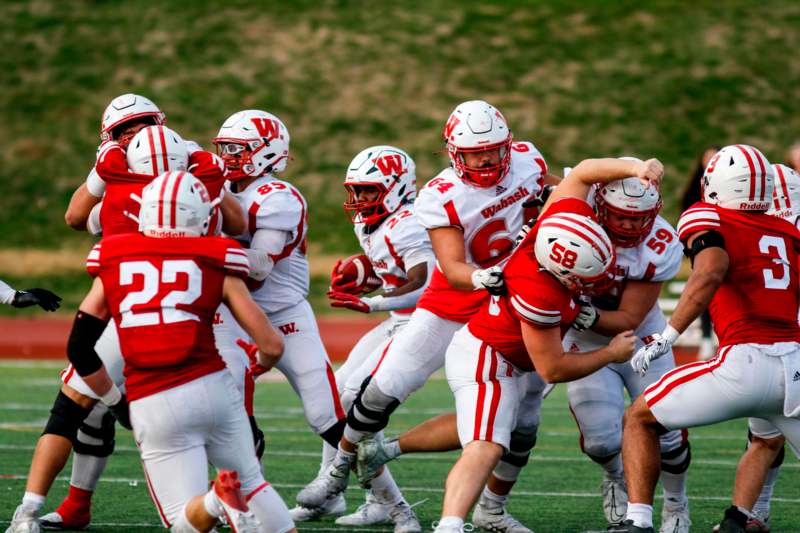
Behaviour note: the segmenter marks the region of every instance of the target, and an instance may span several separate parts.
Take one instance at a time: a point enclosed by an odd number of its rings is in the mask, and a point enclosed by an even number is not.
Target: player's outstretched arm
[[[87,229],[86,224],[93,207],[101,201],[102,195],[99,197],[93,195],[89,190],[87,183],[83,183],[74,191],[64,216],[67,225],[76,230],[83,231]]]
[[[621,333],[614,337],[608,346],[594,351],[578,353],[564,351],[561,341],[560,327],[537,328],[521,321],[522,336],[525,346],[537,371],[544,380],[550,383],[555,383],[571,381],[588,375],[612,362],[623,362],[630,358],[633,353],[635,338],[630,330]]]
[[[222,227],[223,232],[228,235],[235,236],[242,234],[247,229],[245,215],[238,201],[232,195],[224,194],[220,204],[220,209],[223,220]]]
[[[272,325],[264,313],[253,300],[243,280],[233,276],[226,276],[223,286],[223,302],[227,305],[238,322],[259,348],[257,358],[259,364],[268,369],[272,367],[280,358],[283,352],[283,342],[281,337]]]
[[[656,159],[650,159],[646,161],[612,158],[602,158],[600,159],[587,159],[582,161],[565,177],[561,181],[550,195],[542,211],[546,211],[552,203],[562,198],[570,197],[584,199],[588,197],[593,184],[604,183],[634,176],[649,184],[654,184],[658,189],[664,170],[663,165]]]
[[[608,336],[615,335],[626,330],[635,330],[642,322],[657,301],[662,287],[662,282],[650,282],[634,280],[629,280],[625,285],[618,309],[611,311],[600,310],[597,322],[591,329],[596,332]]]

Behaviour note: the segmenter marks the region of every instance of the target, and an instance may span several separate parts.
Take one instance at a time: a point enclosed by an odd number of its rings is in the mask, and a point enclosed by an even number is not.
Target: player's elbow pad
[[[80,376],[87,376],[99,370],[103,364],[94,347],[107,325],[106,321],[78,310],[76,315],[67,345],[67,355],[70,362]]]

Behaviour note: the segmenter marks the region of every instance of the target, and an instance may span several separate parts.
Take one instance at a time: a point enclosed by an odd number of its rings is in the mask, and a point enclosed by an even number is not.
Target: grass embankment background
[[[358,246],[341,208],[343,171],[354,154],[369,144],[391,143],[408,150],[416,160],[420,186],[447,164],[440,150],[440,128],[453,106],[466,99],[485,98],[505,112],[517,139],[535,141],[555,173],[585,157],[608,155],[658,156],[667,165],[666,213],[673,221],[677,214],[676,203],[697,153],[708,143],[748,142],[760,146],[771,160],[780,161],[788,145],[800,136],[800,118],[794,108],[800,97],[800,5],[796,2],[562,2],[337,2],[209,2],[63,2],[38,0],[0,3],[0,80],[0,184],[0,249],[88,250],[89,239],[65,227],[62,217],[71,193],[93,164],[100,116],[111,97],[129,91],[149,96],[167,113],[169,126],[207,146],[225,117],[242,108],[264,108],[282,117],[291,132],[293,158],[285,177],[299,186],[309,200],[311,257],[354,252]],[[80,264],[68,271],[47,255],[38,262],[50,267],[33,275],[9,254],[0,256],[0,277],[73,291],[80,283]]]

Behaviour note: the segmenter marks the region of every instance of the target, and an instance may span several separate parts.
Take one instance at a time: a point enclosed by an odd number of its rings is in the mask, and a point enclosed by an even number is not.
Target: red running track
[[[73,320],[61,318],[1,318],[0,323],[0,359],[57,359],[66,360],[66,343]],[[320,317],[318,322],[322,338],[331,359],[338,362],[344,361],[349,351],[361,336],[380,322],[382,318],[361,317],[354,319],[339,317]],[[696,360],[696,349],[676,347],[675,352],[677,364],[683,364]]]

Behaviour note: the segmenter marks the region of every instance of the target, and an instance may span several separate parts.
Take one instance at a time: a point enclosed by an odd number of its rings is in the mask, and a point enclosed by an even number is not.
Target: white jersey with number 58
[[[451,168],[445,169],[421,189],[415,204],[415,211],[420,222],[427,229],[446,227],[462,228],[464,235],[466,262],[484,268],[497,264],[509,255],[513,247],[515,237],[525,221],[536,213],[535,208],[529,210],[522,208],[524,203],[539,196],[547,169],[544,158],[531,142],[517,142],[512,144],[512,152],[509,172],[498,184],[485,188],[479,188],[466,183],[456,176]],[[465,323],[477,310],[486,295],[485,291],[464,291],[451,288],[437,265],[429,286],[417,305],[441,317]]]

